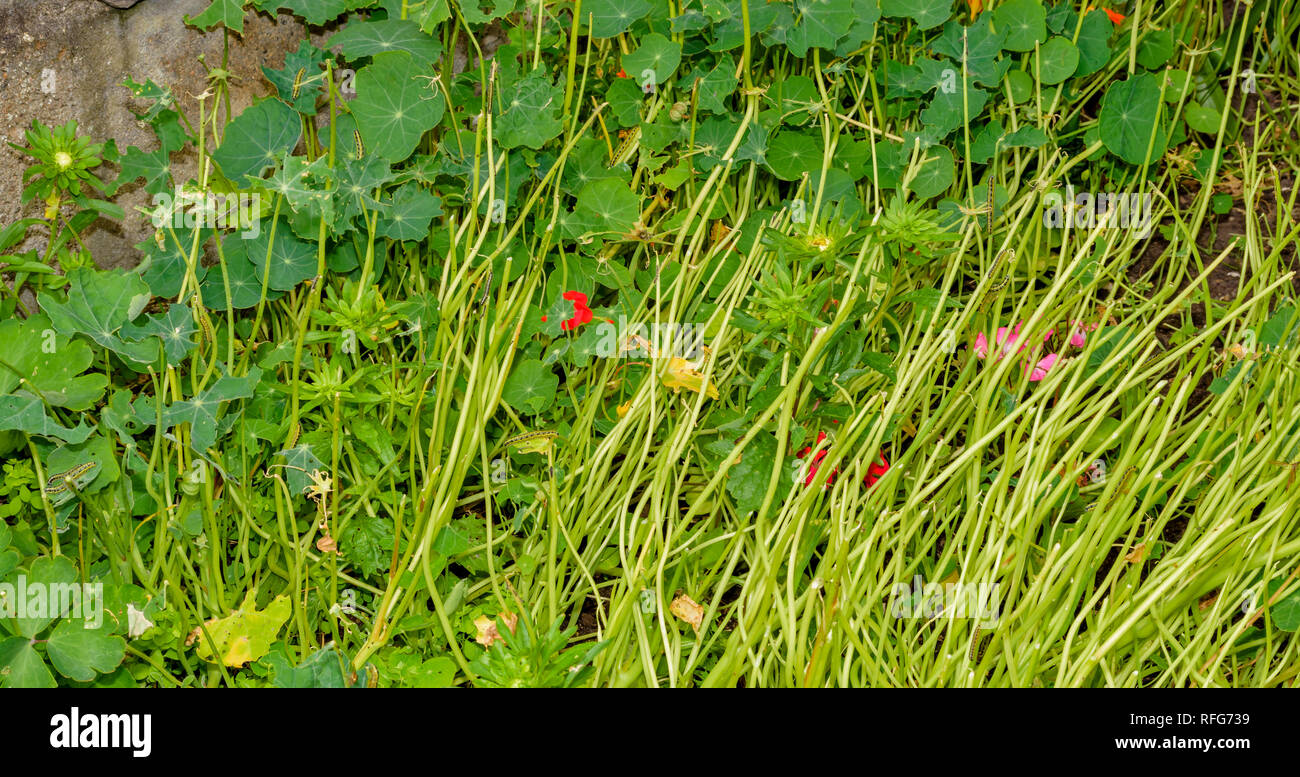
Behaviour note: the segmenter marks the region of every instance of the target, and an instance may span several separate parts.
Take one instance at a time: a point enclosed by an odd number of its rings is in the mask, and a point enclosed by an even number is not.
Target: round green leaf
[[[1075,73],[1076,76],[1085,76],[1096,72],[1106,65],[1109,60],[1111,53],[1108,41],[1113,32],[1114,25],[1103,10],[1093,10],[1085,15],[1075,43],[1079,50],[1079,66]]]
[[[368,150],[391,162],[400,162],[411,155],[425,132],[436,126],[444,111],[444,98],[426,64],[417,62],[409,52],[395,51],[376,55],[370,65],[358,71],[355,80],[357,96],[349,103],[364,143]]]
[[[1068,40],[1060,36],[1052,36],[1038,49],[1038,73],[1043,84],[1052,85],[1060,83],[1074,74],[1078,66],[1080,57],[1078,48]]]
[[[821,169],[823,157],[822,142],[810,134],[791,131],[782,131],[772,138],[767,149],[766,160],[769,167],[779,179],[787,181],[796,181],[806,172],[810,173]]]
[[[328,40],[327,47],[341,46],[343,55],[349,60],[355,60],[392,51],[404,51],[410,53],[416,60],[435,64],[442,54],[442,46],[439,39],[424,33],[415,21],[394,18],[380,21],[352,22]]]
[[[1046,11],[1039,0],[1009,0],[998,5],[994,13],[994,20],[999,29],[1006,30],[1002,48],[1013,51],[1030,51],[1046,38]]]
[[[530,359],[522,362],[514,369],[503,386],[502,399],[521,414],[536,415],[550,407],[554,400],[559,381],[557,376],[538,359]]]
[[[955,166],[952,152],[946,146],[934,146],[924,152],[925,158],[910,186],[911,191],[920,199],[927,199],[946,191],[955,181]]]
[[[412,182],[404,185],[395,192],[389,208],[379,223],[377,231],[380,235],[396,240],[416,240],[428,237],[430,225],[433,218],[441,214],[441,202],[439,198],[421,188],[418,184]]]
[[[591,35],[596,38],[610,38],[629,29],[633,23],[647,15],[653,7],[649,0],[587,0],[583,5],[581,11],[583,23],[591,18]]]
[[[213,154],[213,158],[225,176],[232,182],[241,183],[245,176],[260,177],[266,168],[275,164],[277,158],[289,152],[296,146],[301,135],[301,123],[298,113],[278,99],[268,98],[251,106],[227,125],[221,146]]]
[[[212,269],[200,285],[204,306],[216,310],[225,310],[227,306],[226,291],[227,279],[230,287],[230,307],[234,309],[244,309],[256,306],[261,296],[262,278],[257,268],[248,256],[248,240],[228,240],[222,245],[226,264],[226,274],[222,273],[220,265]],[[270,229],[269,220],[261,225],[262,230]],[[268,299],[277,296],[275,292],[269,290]]]
[[[1006,80],[1010,89],[1011,99],[1015,104],[1024,103],[1033,96],[1033,79],[1028,73],[1018,70],[1014,70],[1007,73]],[[1077,63],[1077,50],[1076,52],[1076,65]]]
[[[681,45],[657,33],[651,33],[641,38],[641,44],[636,50],[622,57],[622,66],[625,73],[643,87],[654,86],[665,83],[680,64],[682,51]]]
[[[1221,122],[1221,115],[1216,111],[1194,100],[1187,103],[1184,110],[1184,116],[1188,126],[1195,131],[1208,134],[1218,134]]]
[[[593,227],[593,231],[623,234],[631,231],[641,216],[639,197],[622,181],[615,178],[606,178],[586,184],[579,194],[575,215]]]
[[[271,239],[271,223],[263,223],[259,236],[245,241],[246,261],[252,265],[259,298],[263,274],[267,265],[269,246],[270,272],[269,287],[281,291],[290,290],[302,282],[315,276],[317,268],[316,246],[295,237],[287,221],[282,215],[275,229],[274,244]],[[212,273],[209,277],[219,277],[219,273]],[[232,298],[235,292],[232,282]]]
[[[1109,151],[1129,163],[1138,165],[1148,160],[1157,160],[1164,154],[1168,139],[1167,130],[1159,120],[1161,106],[1159,81],[1155,75],[1139,73],[1124,81],[1110,84],[1103,98],[1099,118],[1101,140]]]
[[[67,678],[80,682],[91,682],[96,675],[112,672],[124,660],[125,640],[121,637],[108,634],[104,630],[88,628],[85,622],[77,619],[66,619],[56,626],[47,643],[48,656],[56,669]]]
[[[921,30],[926,30],[941,25],[951,17],[954,0],[881,0],[880,7],[882,15],[886,17],[905,17],[913,19]]]

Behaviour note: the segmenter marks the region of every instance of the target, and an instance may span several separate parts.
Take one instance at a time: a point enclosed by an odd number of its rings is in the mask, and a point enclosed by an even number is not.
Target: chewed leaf
[[[263,611],[256,610],[255,591],[249,591],[239,608],[226,617],[208,620],[204,626],[216,648],[215,654],[208,639],[200,633],[196,638],[198,656],[204,660],[215,663],[219,661],[228,667],[239,667],[249,662],[257,660],[269,652],[271,644],[291,613],[291,604],[288,596],[282,595],[276,597]]]
[[[246,399],[252,396],[254,387],[261,376],[261,368],[254,367],[243,377],[221,377],[210,387],[194,398],[173,403],[164,410],[163,425],[168,428],[186,422],[190,423],[190,444],[196,451],[204,452],[215,443],[217,435],[217,422],[225,403],[238,399]]]
[[[711,399],[719,399],[719,393],[714,385],[706,381],[704,373],[699,370],[697,363],[687,361],[679,357],[671,357],[663,381],[665,387],[678,391],[685,389],[697,393],[706,393]]]
[[[0,396],[0,431],[19,431],[76,444],[83,442],[93,433],[94,429],[80,422],[75,428],[64,427],[46,414],[45,407],[39,398],[15,396]]]

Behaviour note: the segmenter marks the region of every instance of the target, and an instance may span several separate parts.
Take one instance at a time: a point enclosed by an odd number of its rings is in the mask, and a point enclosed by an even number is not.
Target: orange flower
[[[1118,26],[1126,20],[1126,16],[1119,13],[1108,8],[1101,9],[1106,13],[1114,25]],[[1088,10],[1090,11],[1095,10],[1096,6],[1089,6]]]

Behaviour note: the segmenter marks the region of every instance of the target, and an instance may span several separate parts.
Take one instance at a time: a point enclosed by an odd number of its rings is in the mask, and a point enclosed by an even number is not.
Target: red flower
[[[561,322],[561,330],[575,330],[578,326],[593,321],[593,313],[587,305],[588,299],[586,294],[578,291],[567,291],[562,294],[562,298],[572,302],[574,306],[574,316]]]
[[[805,486],[810,486],[813,482],[820,464],[822,460],[828,452],[825,448],[817,452],[808,468],[808,473],[805,479]],[[826,481],[825,488],[829,488],[834,482],[838,470],[832,470]],[[806,455],[812,451],[812,446],[807,446],[796,454],[796,458],[803,459]],[[827,438],[824,432],[819,432],[817,437],[816,444],[819,445]]]
[[[617,77],[622,78],[629,78],[629,77],[621,67],[617,74]]]
[[[889,469],[889,465],[882,452],[879,456],[879,463],[873,463],[869,466],[867,474],[864,479],[864,483],[868,488],[874,485],[876,481],[886,473]]]
[[[878,457],[878,462],[869,465],[867,474],[864,478],[864,485],[870,489],[891,467],[882,452]],[[817,474],[818,467],[828,451],[824,448],[816,454],[808,467],[808,473],[805,478],[805,486],[811,486]],[[824,488],[828,488],[834,484],[839,469],[835,469],[827,476]],[[802,459],[812,451],[813,446],[806,446],[796,454],[796,458]],[[826,438],[825,432],[819,432],[815,445],[820,445]]]

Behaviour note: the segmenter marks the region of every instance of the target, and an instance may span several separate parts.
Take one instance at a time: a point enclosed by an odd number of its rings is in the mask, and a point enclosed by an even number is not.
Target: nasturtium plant
[[[1103,10],[1091,10],[1085,14],[1079,27],[1074,42],[1079,51],[1079,65],[1075,72],[1076,77],[1088,76],[1098,71],[1109,61],[1111,54],[1109,41],[1114,31],[1114,25]],[[1065,36],[1075,34],[1073,29],[1064,31]]]
[[[412,154],[424,133],[433,128],[442,117],[445,107],[444,96],[435,83],[436,75],[427,64],[405,51],[391,51],[373,56],[371,64],[356,72],[356,98],[349,104],[358,129],[369,152],[395,163],[404,160]]]
[[[1009,0],[998,4],[994,13],[994,22],[1005,31],[1002,46],[1007,50],[1023,52],[1033,50],[1035,45],[1045,40],[1047,32],[1046,23],[1046,11],[1040,0]]]
[[[151,297],[147,284],[137,275],[121,270],[99,271],[81,267],[68,273],[70,281],[66,301],[60,301],[51,296],[42,297],[42,307],[55,330],[64,335],[82,335],[134,363],[149,364],[156,360],[159,350],[157,341],[147,339],[127,341],[118,332],[142,312]]]
[[[0,395],[12,393],[20,389],[33,392],[51,405],[76,410],[89,410],[103,394],[107,385],[107,377],[99,373],[83,374],[93,364],[94,352],[90,345],[82,340],[58,334],[45,314],[39,314],[24,321],[9,319],[0,322]]]
[[[335,20],[347,11],[365,7],[370,4],[369,0],[245,0],[254,4],[262,11],[273,12],[280,10],[287,11],[303,19],[311,25],[324,25]]]
[[[396,240],[417,240],[428,236],[430,225],[435,217],[441,214],[439,198],[423,189],[416,183],[407,183],[395,191],[390,202],[385,209],[384,216],[379,220],[378,234]]]
[[[147,138],[132,147],[92,138],[75,122],[23,132],[18,216],[0,232],[0,686],[481,687],[616,685],[1046,684],[1276,685],[1289,678],[1300,593],[1264,604],[1300,558],[1279,511],[1300,474],[1300,426],[1272,409],[1294,406],[1292,366],[1300,332],[1289,254],[1268,241],[1295,231],[1288,208],[1271,207],[1271,160],[1284,159],[1300,58],[1265,3],[1225,16],[1196,6],[1044,0],[593,0],[553,6],[509,0],[205,0],[188,9],[189,34],[210,36],[196,87],[125,78],[122,92]],[[895,610],[929,604],[925,591],[892,592],[920,575],[922,585],[997,582],[1005,619]],[[102,623],[64,609],[10,608],[19,577],[42,584],[103,584]],[[297,38],[278,52],[252,45],[250,14]],[[103,247],[120,233],[136,250],[107,270]],[[1219,523],[1252,540],[1225,556]]]
[[[1061,36],[1052,36],[1039,47],[1036,59],[1038,76],[1044,85],[1055,85],[1064,81],[1076,72],[1080,59],[1079,49],[1067,39]]]
[[[559,381],[553,372],[539,360],[533,359],[518,364],[507,379],[504,385],[502,398],[519,412],[531,416],[537,415],[548,409],[554,401]]]
[[[186,23],[197,27],[208,29],[221,25],[237,33],[242,33],[244,20],[246,0],[213,0],[207,8],[197,15],[185,17]]]
[[[681,61],[682,49],[680,45],[657,33],[652,33],[642,38],[639,48],[623,56],[622,61],[623,70],[644,88],[649,89],[666,82],[676,70]]]
[[[544,69],[533,70],[518,80],[507,90],[497,97],[496,136],[503,149],[523,147],[537,149],[560,133],[563,125],[559,115],[563,96],[562,89],[552,83],[550,76]]]
[[[278,99],[266,98],[244,110],[228,127],[221,146],[213,153],[213,159],[226,177],[234,183],[241,184],[247,176],[259,177],[297,145],[302,131],[300,118],[292,108]]]
[[[881,14],[886,17],[904,17],[913,19],[920,30],[926,30],[938,26],[946,21],[951,17],[954,0],[880,0]]]
[[[430,64],[436,63],[443,52],[438,39],[425,34],[416,23],[407,19],[392,18],[379,21],[353,22],[330,38],[329,47],[339,46],[346,58],[352,61],[393,51],[404,51],[412,55],[414,60]]]
[[[286,55],[283,68],[276,70],[263,66],[262,71],[267,80],[274,86],[279,99],[306,116],[315,114],[318,97],[325,91],[326,77],[323,67],[326,60],[325,53],[308,41],[303,41],[297,50]]]
[[[1167,122],[1163,121],[1159,79],[1152,74],[1136,73],[1125,80],[1112,83],[1105,92],[1098,120],[1100,125],[1101,139],[1109,151],[1130,164],[1139,165],[1157,160],[1164,154],[1168,141]]]
[[[583,15],[591,19],[590,31],[594,38],[609,38],[628,30],[632,24],[647,15],[653,6],[649,0],[590,0],[584,4]]]

